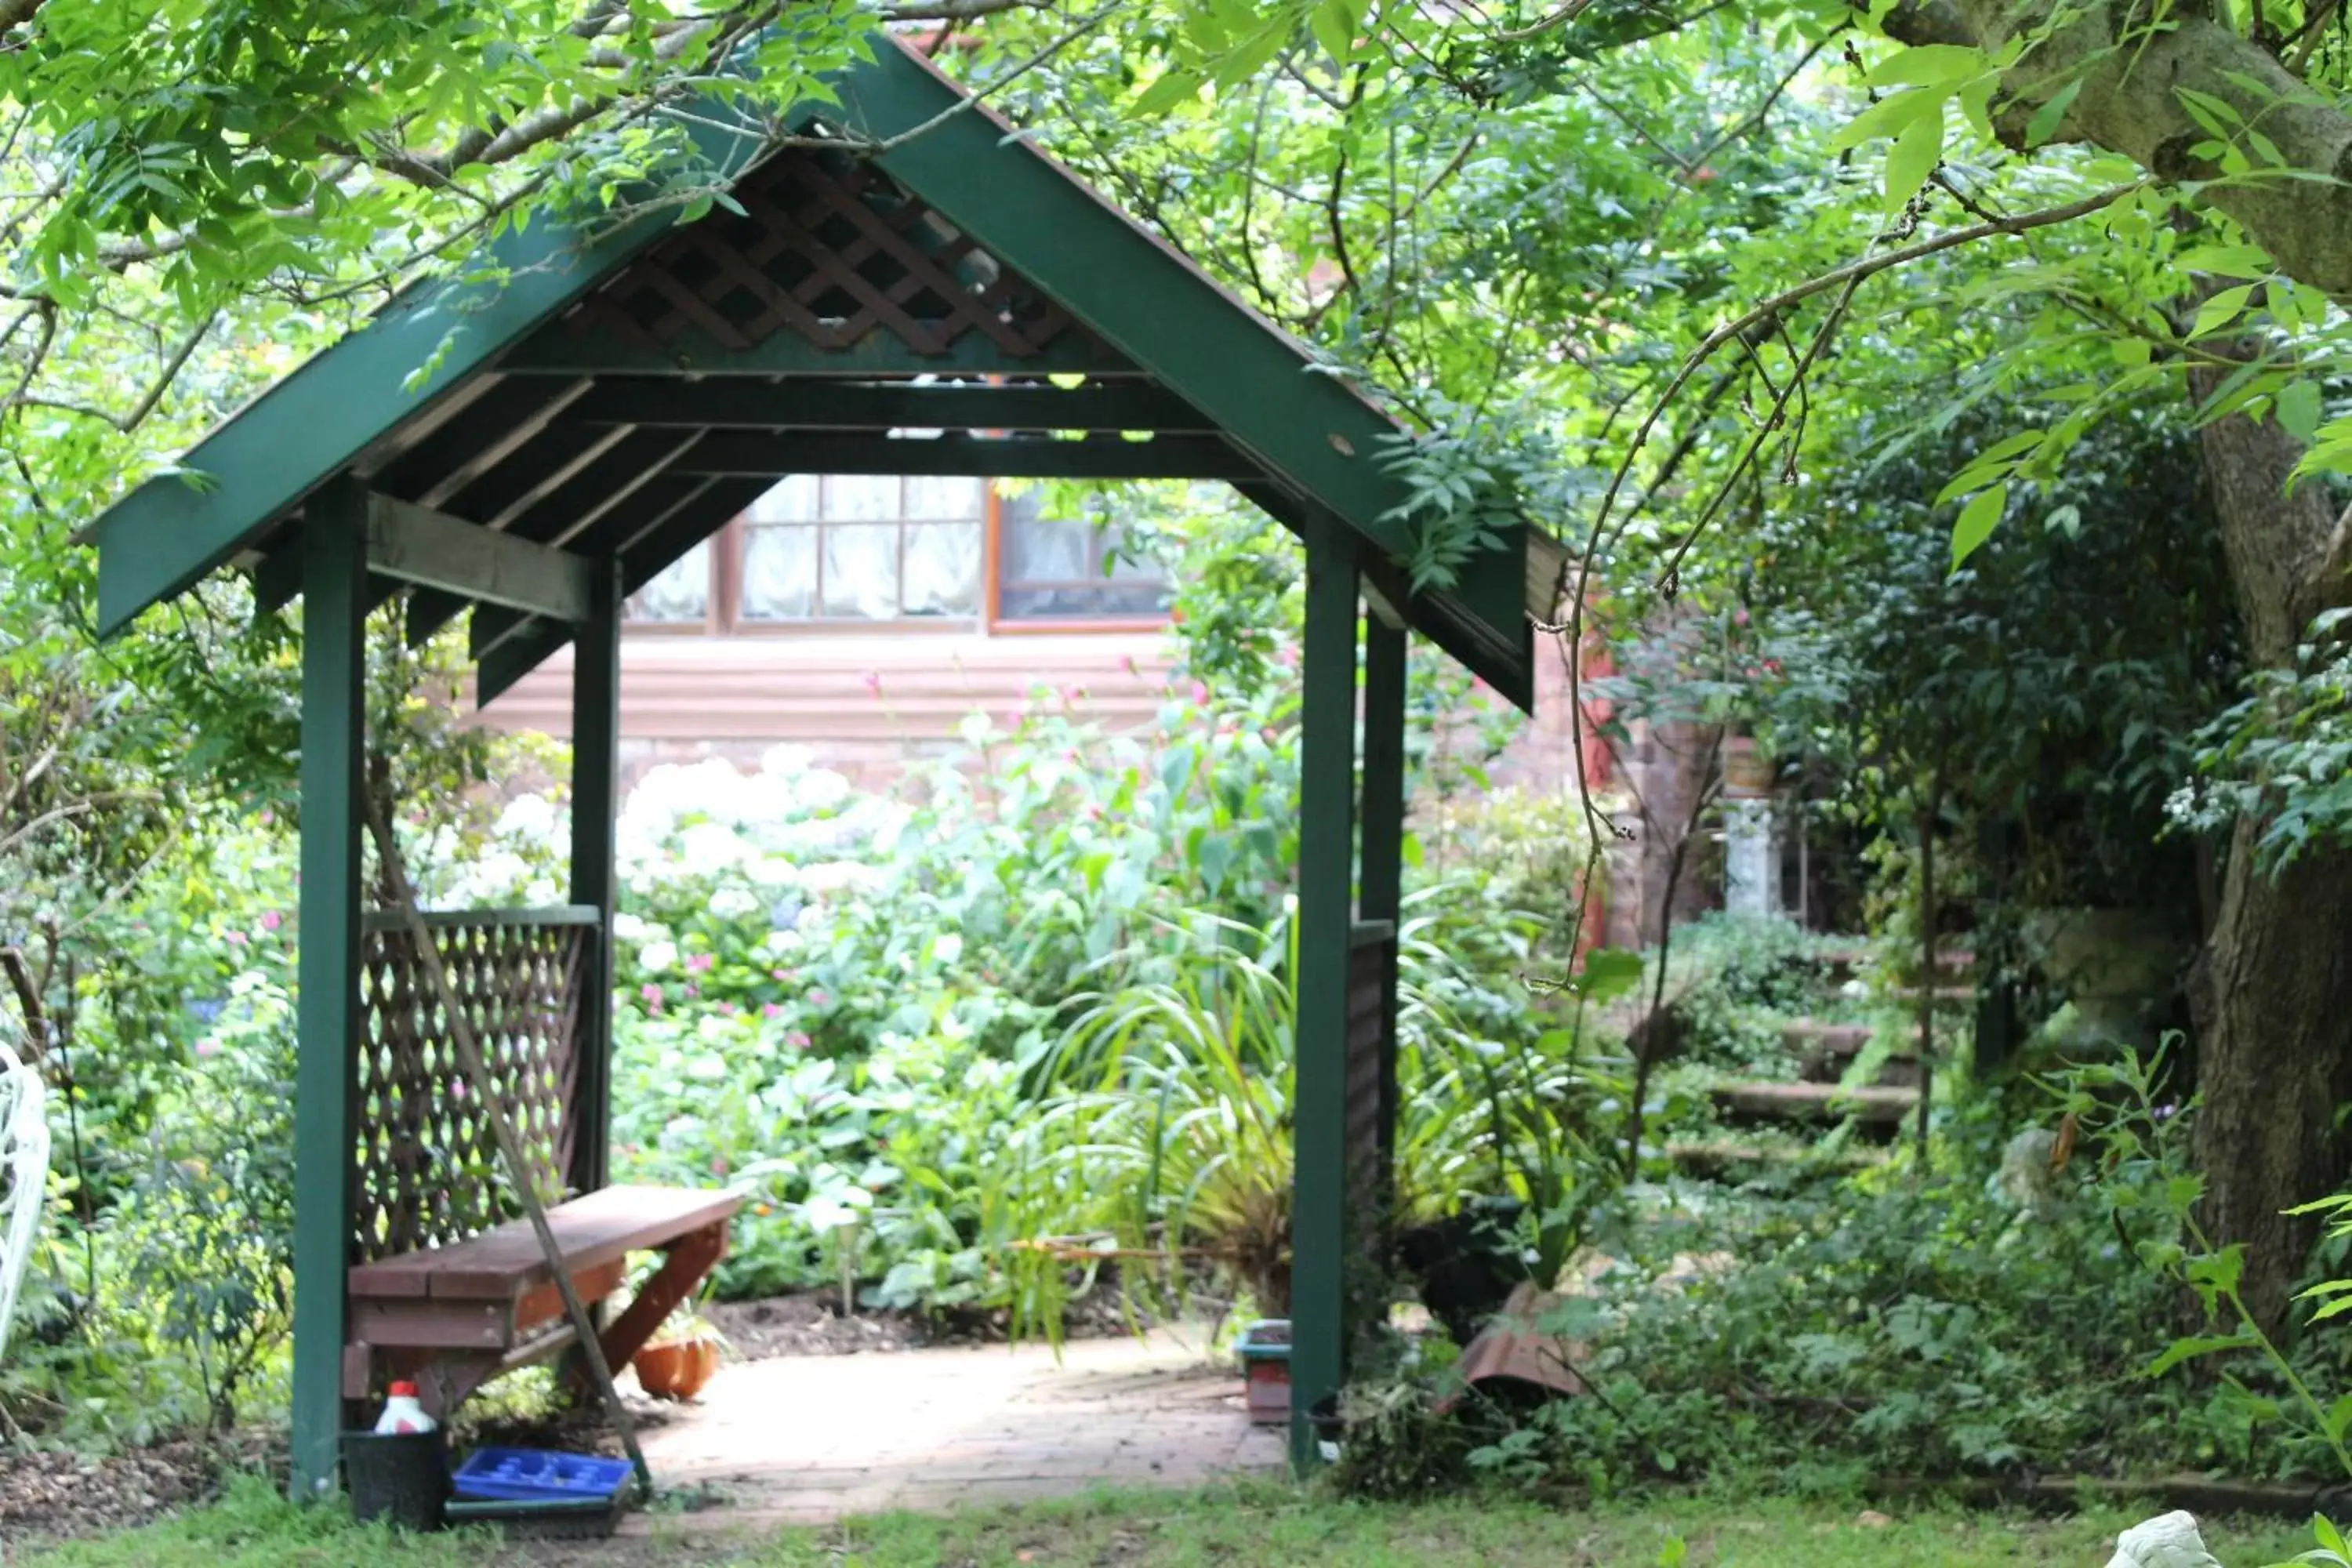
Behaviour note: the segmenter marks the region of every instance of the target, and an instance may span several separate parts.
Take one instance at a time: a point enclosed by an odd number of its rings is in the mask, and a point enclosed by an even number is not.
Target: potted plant
[[[1726,795],[1736,799],[1756,799],[1772,795],[1778,771],[1773,759],[1760,750],[1758,742],[1752,735],[1727,735],[1722,743],[1721,766]]]
[[[695,1306],[681,1307],[635,1355],[632,1363],[641,1387],[651,1396],[678,1400],[695,1399],[717,1372],[725,1340]]]

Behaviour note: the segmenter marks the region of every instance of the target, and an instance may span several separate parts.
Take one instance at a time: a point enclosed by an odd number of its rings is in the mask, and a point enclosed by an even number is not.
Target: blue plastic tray
[[[632,1474],[628,1461],[559,1452],[486,1447],[470,1453],[452,1478],[453,1489],[461,1498],[510,1500],[560,1499],[590,1500],[617,1496]]]

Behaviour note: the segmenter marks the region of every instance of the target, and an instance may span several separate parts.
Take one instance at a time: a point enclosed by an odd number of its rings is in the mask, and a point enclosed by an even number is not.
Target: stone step
[[[1834,1084],[1764,1081],[1735,1081],[1713,1085],[1707,1093],[1719,1112],[1734,1121],[1784,1123],[1818,1123],[1842,1121],[1851,1115],[1866,1127],[1890,1130],[1900,1125],[1919,1102],[1916,1087],[1876,1086],[1846,1090]]]
[[[1849,1064],[1871,1044],[1876,1031],[1869,1025],[1828,1023],[1811,1019],[1801,1019],[1783,1026],[1783,1044],[1798,1059],[1801,1078],[1810,1082],[1835,1082],[1842,1078]],[[1916,1088],[1923,1079],[1916,1048],[1903,1048],[1891,1053],[1882,1065],[1875,1081],[1880,1086]]]
[[[1743,1178],[1770,1169],[1849,1173],[1885,1163],[1889,1156],[1885,1150],[1873,1147],[1850,1147],[1831,1151],[1751,1144],[1727,1139],[1670,1142],[1666,1154],[1679,1170],[1702,1178]]]
[[[1824,967],[1850,972],[1868,967],[1878,955],[1878,951],[1866,942],[1856,941],[1832,944],[1815,951],[1814,961]],[[1937,965],[1938,970],[1958,973],[1964,973],[1975,967],[1977,955],[1971,948],[1947,945],[1939,948]]]

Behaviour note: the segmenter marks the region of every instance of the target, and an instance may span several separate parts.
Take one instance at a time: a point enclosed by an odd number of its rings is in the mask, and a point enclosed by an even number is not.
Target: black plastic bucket
[[[379,1435],[372,1432],[347,1432],[342,1438],[344,1468],[354,1517],[363,1523],[381,1520],[414,1532],[440,1530],[450,1487],[446,1433],[438,1428],[427,1433]]]

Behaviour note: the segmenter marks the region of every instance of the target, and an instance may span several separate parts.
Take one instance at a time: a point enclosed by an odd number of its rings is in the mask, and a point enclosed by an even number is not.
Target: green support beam
[[[616,823],[619,807],[619,718],[623,604],[617,563],[599,561],[593,572],[592,615],[578,629],[572,691],[570,901],[600,912],[594,940],[587,958],[576,1043],[571,1186],[577,1192],[595,1191],[608,1182],[613,1019],[614,919],[616,897]]]
[[[656,525],[625,550],[621,559],[621,586],[624,596],[633,595],[698,542],[716,531],[770,487],[767,479],[723,479]],[[491,633],[495,644],[478,658],[476,689],[478,703],[487,706],[571,639],[570,628],[545,619],[532,619],[506,634]]]
[[[1339,519],[1318,508],[1306,515],[1306,623],[1303,655],[1297,928],[1297,972],[1293,977],[1296,1019],[1290,1451],[1294,1468],[1303,1474],[1320,1461],[1310,1415],[1319,1402],[1338,1396],[1345,1374],[1345,1280],[1349,1250],[1346,1194],[1347,1013],[1352,931],[1358,602],[1356,538]]]
[[[299,773],[300,825],[295,1229],[293,1243],[294,1307],[291,1431],[292,1494],[298,1499],[322,1499],[335,1490],[342,1409],[345,1285],[351,1243],[362,864],[366,562],[366,497],[356,480],[336,480],[314,498],[304,537],[302,690]]]
[[[1041,383],[1023,385],[883,384],[803,381],[766,384],[738,379],[689,382],[646,377],[602,381],[563,414],[564,419],[671,428],[809,430],[885,433],[894,429],[1066,431],[1213,434],[1213,425],[1175,395],[1143,382],[1097,383],[1069,389]]]
[[[665,473],[637,490],[623,503],[608,510],[569,543],[575,552],[593,558],[620,559],[629,546],[685,510],[697,509],[703,497],[732,482],[708,476]],[[479,664],[502,644],[544,624],[535,618],[502,606],[484,605],[473,609],[468,630],[469,658]]]
[[[822,349],[793,331],[781,331],[750,348],[732,348],[691,327],[661,346],[635,341],[604,327],[579,330],[561,321],[549,324],[512,347],[499,362],[499,370],[507,374],[566,376],[664,375],[839,376],[852,378],[930,374],[1133,374],[1131,363],[1079,332],[1067,332],[1034,355],[1014,360],[980,331],[963,333],[943,354],[919,354],[887,330],[877,330],[846,349]]]
[[[508,525],[506,532],[532,542],[561,545],[582,556],[594,556],[599,524],[606,518],[631,513],[662,482],[678,484],[669,466],[699,437],[699,433],[646,429],[635,431],[564,481]],[[459,594],[421,590],[411,595],[404,622],[408,646],[419,648],[475,602]]]
[[[588,620],[592,608],[591,564],[586,559],[384,495],[370,495],[367,500],[367,565],[375,573],[403,583],[460,593],[472,598],[578,624]]]
[[[1264,477],[1255,463],[1215,437],[1173,436],[1134,441],[1117,437],[1064,440],[1031,437],[989,437],[959,433],[931,437],[719,431],[707,436],[677,462],[682,471],[774,478],[797,473],[862,475],[935,475],[1039,479],[1248,480]]]
[[[1369,615],[1364,626],[1363,721],[1359,920],[1400,925],[1406,799],[1405,733],[1409,634]],[[1397,1060],[1398,979],[1393,943],[1382,982],[1382,1047],[1380,1081],[1381,1188],[1371,1196],[1381,1211],[1366,1218],[1385,1227],[1393,1196],[1393,1151],[1398,1112]]]

